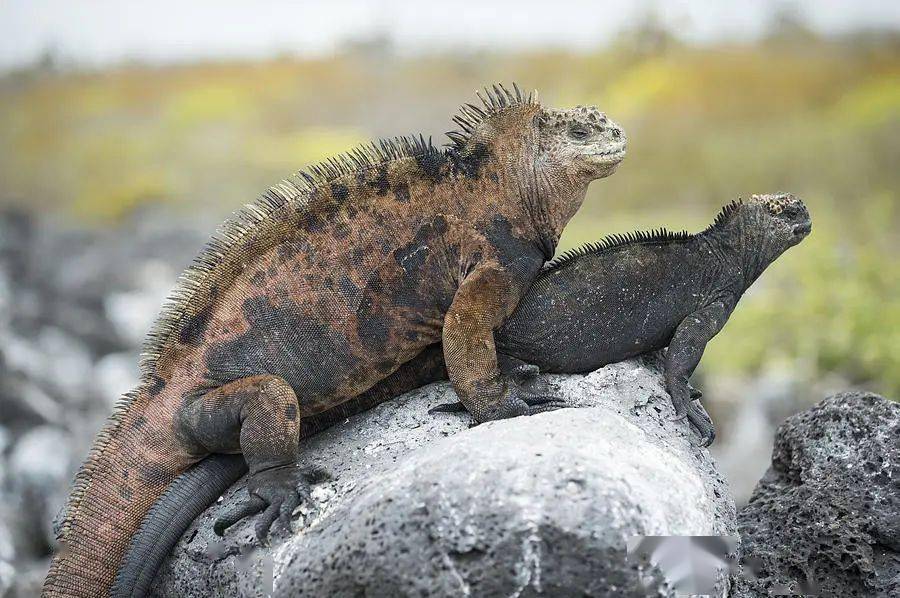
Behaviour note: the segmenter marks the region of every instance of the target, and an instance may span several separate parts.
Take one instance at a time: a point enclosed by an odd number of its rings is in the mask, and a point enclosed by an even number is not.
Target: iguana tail
[[[105,426],[97,436],[90,454],[75,479],[65,514],[58,531],[59,549],[53,560],[42,590],[43,598],[93,598],[107,595],[118,570],[120,561],[146,513],[176,477],[197,460],[188,455],[174,434],[173,413],[179,401],[155,391],[152,384],[143,384],[120,400]]]
[[[133,536],[128,551],[122,561],[110,594],[111,598],[134,598],[146,596],[158,570],[171,550],[193,521],[197,517],[247,471],[246,463],[241,455],[212,455],[195,465],[175,480],[148,512],[137,533]]]

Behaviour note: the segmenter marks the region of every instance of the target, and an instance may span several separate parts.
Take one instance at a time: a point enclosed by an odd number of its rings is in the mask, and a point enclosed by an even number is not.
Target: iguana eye
[[[590,130],[586,126],[580,125],[574,125],[569,128],[569,135],[574,139],[579,140],[583,140],[588,138],[590,134]]]
[[[790,219],[796,216],[798,212],[797,208],[792,205],[787,205],[782,208],[781,215],[786,218]]]

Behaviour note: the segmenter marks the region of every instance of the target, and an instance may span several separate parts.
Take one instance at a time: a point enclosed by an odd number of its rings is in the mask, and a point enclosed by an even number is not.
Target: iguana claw
[[[700,446],[705,448],[711,445],[716,436],[715,427],[710,417],[701,404],[698,402],[689,406],[688,419],[691,425],[701,438]]]
[[[241,503],[224,514],[215,521],[213,529],[217,535],[223,535],[225,530],[244,518],[261,513],[254,527],[256,535],[260,542],[264,543],[273,524],[277,521],[283,529],[290,531],[293,511],[302,503],[308,501],[310,496],[310,482],[329,478],[328,474],[321,470],[298,468],[295,464],[260,471],[251,475],[247,487],[250,496]]]
[[[513,395],[508,398],[510,404],[517,404],[521,406],[520,412],[516,415],[533,415],[569,406],[562,398],[549,393],[549,387],[542,381],[537,378],[537,366],[526,366],[528,374],[526,378],[528,381],[524,384],[515,383],[512,388]],[[461,401],[451,403],[442,403],[428,410],[428,414],[445,413],[458,413],[469,411]]]
[[[688,420],[692,428],[697,432],[701,439],[700,446],[707,447],[711,445],[716,436],[714,424],[702,405],[698,402],[694,404],[689,404],[685,413],[676,416],[669,421],[680,422]]]
[[[428,410],[428,414],[447,413],[461,413],[467,411],[465,407],[461,401],[455,401],[457,402],[443,403],[438,405]]]
[[[696,388],[689,384],[687,384],[691,400],[698,400],[698,401],[702,399],[703,395],[702,391]]]

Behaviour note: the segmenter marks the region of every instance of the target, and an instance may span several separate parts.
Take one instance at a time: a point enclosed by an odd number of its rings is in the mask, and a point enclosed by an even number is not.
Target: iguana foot
[[[566,403],[559,397],[555,396],[547,383],[539,377],[540,371],[538,366],[504,355],[498,355],[500,370],[511,380],[509,387],[517,396],[506,399],[514,402],[519,398],[520,403],[509,410],[515,412],[505,417],[512,417],[519,415],[530,415],[565,407]],[[440,404],[428,410],[428,414],[445,413],[456,413],[469,412],[462,402],[458,402]],[[503,419],[504,417],[496,417],[495,419]]]
[[[552,394],[546,394],[551,392],[547,389],[541,394],[527,394],[523,393],[522,400],[528,407],[528,411],[527,415],[533,415],[539,413],[555,410],[569,406],[563,398]]]
[[[497,404],[487,409],[480,410],[475,418],[477,423],[482,423],[525,415],[533,415],[562,408],[567,406],[563,398],[548,394],[540,394],[532,390],[527,390],[523,387],[511,384],[506,396]]]
[[[477,418],[477,423],[526,415],[532,415],[567,407],[568,405],[563,398],[554,395],[548,385],[536,378],[536,373],[527,376],[533,381],[522,384],[510,382],[504,397],[498,405],[486,412],[482,410]],[[445,413],[460,413],[469,411],[462,402],[440,404],[430,409],[428,414]]]
[[[690,404],[687,415],[687,419],[693,428],[701,438],[700,444],[703,448],[710,446],[716,437],[716,433],[714,425],[710,417],[703,406],[698,402]]]
[[[298,468],[295,464],[262,470],[250,475],[247,488],[249,497],[216,520],[214,530],[217,535],[223,535],[225,530],[244,518],[261,513],[255,525],[255,533],[260,542],[265,542],[270,529],[277,520],[280,527],[290,531],[292,512],[302,503],[310,499],[310,483],[327,478],[327,474],[320,470]]]
[[[670,393],[676,414],[672,421],[679,422],[687,420],[700,437],[700,446],[709,447],[715,439],[715,427],[710,417],[699,400],[702,396],[702,392],[689,384],[682,386],[670,385]]]
[[[689,415],[692,400],[699,400],[702,396],[702,392],[692,386],[688,383],[683,383],[683,385],[676,385],[674,382],[667,385],[676,414],[672,421],[679,422],[689,419]]]

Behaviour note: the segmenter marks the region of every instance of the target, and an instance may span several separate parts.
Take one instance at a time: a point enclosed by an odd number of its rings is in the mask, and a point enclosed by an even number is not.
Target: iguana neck
[[[773,248],[765,229],[742,217],[737,217],[734,221],[719,229],[713,229],[700,234],[699,237],[717,261],[720,268],[731,272],[731,285],[738,296],[748,289],[777,256],[777,253],[773,255]]]
[[[527,124],[499,131],[490,129],[474,134],[460,150],[451,150],[449,154],[458,171],[470,179],[481,178],[489,187],[496,187],[499,197],[507,197],[520,207],[515,217],[528,229],[532,230],[532,236],[539,244],[547,260],[551,259],[563,230],[582,204],[590,180],[568,171],[568,165],[539,154],[535,129]],[[522,119],[522,123],[531,123],[531,117]]]
[[[520,184],[520,196],[526,217],[532,225],[535,236],[541,240],[546,259],[551,260],[564,229],[583,203],[588,185],[588,181],[579,181],[564,175],[547,171],[538,167],[523,170],[526,174]]]
[[[558,183],[553,192],[556,200],[547,202],[550,225],[554,241],[554,249],[564,229],[581,207],[584,201],[588,185],[588,181],[576,181],[567,178],[562,185]]]

